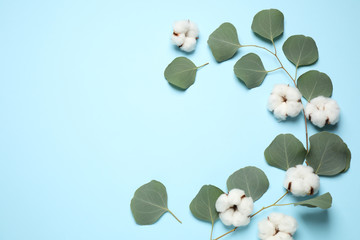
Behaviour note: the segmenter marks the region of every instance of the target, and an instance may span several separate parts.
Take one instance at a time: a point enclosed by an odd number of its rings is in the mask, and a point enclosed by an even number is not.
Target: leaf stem
[[[175,216],[173,212],[172,212],[168,209],[167,209],[170,214],[181,224],[183,223]]]
[[[214,222],[212,222],[211,231],[210,240],[212,240],[213,229],[214,227]]]
[[[278,68],[272,70],[266,71],[267,73],[276,71],[277,70],[282,69],[282,67],[278,67]]]
[[[238,228],[236,227],[231,230],[216,238],[213,240],[217,240],[233,232]]]
[[[279,199],[272,204],[265,207],[263,207],[258,211],[249,217],[253,218],[251,217],[253,217],[262,211],[268,208],[275,206],[281,206],[277,204],[277,203],[285,197],[289,192],[288,189]]]
[[[202,65],[197,67],[197,69],[198,69],[205,66],[209,64],[210,63],[206,63]]]
[[[275,55],[275,53],[274,53],[270,50],[264,47],[256,45],[240,45],[240,47],[254,47],[262,49],[267,51],[273,55]]]

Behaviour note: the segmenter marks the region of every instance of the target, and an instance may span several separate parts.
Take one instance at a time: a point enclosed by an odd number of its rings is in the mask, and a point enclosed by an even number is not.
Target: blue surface
[[[234,233],[225,239],[257,239],[257,222],[273,211],[280,211],[296,217],[299,222],[299,228],[295,236],[296,240],[323,239],[357,239],[359,208],[359,123],[360,83],[358,73],[360,31],[358,30],[360,1],[303,1],[296,4],[291,1],[190,1],[79,1],[30,1],[0,0],[0,239],[5,240],[154,239],[209,239],[210,224],[194,219],[187,206],[203,184],[213,184],[226,191],[226,177],[240,168],[250,165],[258,166],[266,172],[270,181],[270,189],[255,205],[255,210],[271,203],[283,193],[282,184],[284,172],[266,165],[262,152],[278,133],[292,133],[305,143],[304,124],[302,117],[279,123],[266,109],[267,98],[275,83],[291,83],[286,75],[280,71],[269,74],[262,86],[250,91],[234,77],[232,67],[241,56],[251,51],[260,54],[267,69],[277,68],[277,62],[265,52],[254,49],[241,49],[232,60],[219,64],[215,62],[206,43],[209,34],[226,20],[236,25],[241,44],[257,44],[272,47],[252,34],[250,27],[253,16],[262,9],[277,8],[285,14],[285,33],[276,43],[279,50],[289,35],[303,34],[313,37],[318,44],[320,59],[314,66],[300,68],[299,75],[310,69],[316,69],[326,73],[331,77],[334,87],[333,97],[342,108],[340,124],[326,130],[339,134],[349,146],[353,156],[351,168],[347,173],[331,178],[321,177],[321,194],[330,191],[334,199],[332,208],[327,211],[292,206],[270,209],[254,218],[249,226]],[[133,193],[138,187],[154,178],[164,183],[168,189],[169,207],[184,223],[179,225],[170,214],[165,214],[155,225],[142,227],[135,224],[129,206]],[[185,55],[199,65],[209,61],[209,65],[199,70],[195,84],[185,92],[178,91],[169,85],[163,77],[164,68],[176,57]],[[172,21],[188,18],[199,24],[201,34],[196,51],[190,55],[180,52],[169,43]],[[219,221],[215,226],[214,237],[228,230]],[[281,52],[280,57],[293,75],[294,69]],[[319,131],[310,124],[309,131],[311,135]],[[282,203],[293,201],[292,197],[287,197]]]

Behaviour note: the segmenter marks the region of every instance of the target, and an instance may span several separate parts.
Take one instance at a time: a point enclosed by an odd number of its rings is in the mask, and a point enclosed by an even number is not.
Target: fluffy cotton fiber
[[[193,22],[189,20],[183,20],[181,21],[176,21],[173,25],[173,32],[171,40],[172,40],[173,44],[177,45],[181,50],[188,52],[190,52],[194,50],[196,46],[197,40],[199,35],[199,31],[197,25]]]
[[[318,175],[314,173],[313,168],[309,166],[299,165],[295,167],[289,168],[286,173],[286,175],[283,186],[290,191],[293,195],[297,196],[301,196],[312,195],[318,192],[320,185],[320,179]]]
[[[307,105],[305,109],[305,114],[308,119],[315,125],[321,128],[325,126],[327,124],[332,124],[332,125],[336,124],[339,120],[340,114],[340,109],[336,101],[330,98],[320,96],[311,100]]]
[[[272,213],[267,217],[269,218],[264,219],[258,223],[258,228],[259,232],[258,235],[261,240],[293,240],[292,236],[295,232],[297,228],[297,224],[296,219],[290,216],[285,215],[281,213]]]
[[[296,117],[300,112],[303,108],[301,101],[302,95],[298,89],[285,84],[279,84],[275,85],[271,94],[268,101],[268,109],[274,113],[275,117],[281,120],[285,120],[288,116],[292,117]]]
[[[227,194],[222,194],[217,200],[215,205],[216,209],[219,213],[220,220],[226,225],[228,226],[232,225],[236,227],[243,226],[247,225],[250,221],[250,215],[253,210],[253,201],[251,197],[246,197],[245,192],[239,189],[233,189]]]

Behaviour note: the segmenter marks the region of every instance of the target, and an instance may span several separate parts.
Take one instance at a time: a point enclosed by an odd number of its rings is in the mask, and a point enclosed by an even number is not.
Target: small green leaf
[[[319,97],[317,96],[331,97],[333,89],[333,86],[330,78],[324,73],[315,70],[311,70],[301,75],[298,80],[298,87],[300,91],[306,100],[309,101],[314,98]]]
[[[308,154],[306,157],[308,163],[314,170],[316,174],[320,175],[331,176],[336,175],[345,170],[349,166],[350,162],[351,155],[349,155],[349,151],[347,146],[340,137],[335,134],[327,132],[320,132],[310,137],[310,149]]]
[[[224,193],[223,192],[222,190],[212,185],[204,185],[190,204],[190,209],[193,215],[197,218],[201,220],[213,223],[218,219],[218,214],[215,207],[215,204],[220,195]]]
[[[246,196],[251,197],[255,201],[259,199],[267,190],[269,186],[269,182],[264,172],[260,169],[256,167],[250,166],[241,169],[235,172],[228,178],[227,183],[227,187],[229,191],[234,188],[241,189],[245,191]]]
[[[250,53],[240,58],[234,66],[234,70],[235,74],[239,79],[245,83],[245,84],[249,89],[260,86],[264,79],[267,74],[267,73],[259,56],[253,53]]]
[[[276,38],[282,34],[284,30],[284,16],[281,11],[280,11],[276,9],[266,9],[268,10],[263,10],[257,13],[254,17],[251,28],[252,28],[252,31],[264,38],[273,42],[275,38]]]
[[[350,168],[351,156],[351,152],[349,148],[348,148],[346,144],[345,144],[347,149],[346,152],[346,166],[344,170],[341,172],[345,172]]]
[[[314,63],[318,60],[318,51],[317,46],[315,42],[311,37],[307,37],[303,35],[295,35],[290,37],[285,41],[285,42],[283,46],[283,51],[288,60],[292,62],[296,67],[310,65]]]
[[[195,81],[196,73],[198,68],[196,66],[192,61],[185,57],[180,57],[176,58],[169,64],[165,70],[164,75],[168,82],[173,85],[179,88],[184,90],[190,87]]]
[[[327,209],[331,207],[332,203],[332,197],[330,193],[325,193],[325,194],[318,196],[314,198],[310,199],[300,202],[294,203],[294,206],[298,206],[299,205],[314,208],[314,207],[318,207],[322,209]]]
[[[164,213],[168,211],[176,218],[169,210],[167,206],[167,194],[165,186],[161,183],[157,181],[153,180],[137,189],[132,199],[130,204],[132,213],[135,220],[137,224],[142,225],[149,225],[155,223]]]
[[[285,170],[285,171],[290,168],[303,163],[306,155],[306,150],[303,145],[296,137],[291,134],[279,134],[266,149],[264,153],[265,158],[269,165]]]
[[[235,27],[230,23],[226,22],[221,25],[210,35],[208,40],[207,42],[217,62],[222,62],[227,60],[233,57],[234,55],[240,47],[240,44],[238,39],[238,35]]]

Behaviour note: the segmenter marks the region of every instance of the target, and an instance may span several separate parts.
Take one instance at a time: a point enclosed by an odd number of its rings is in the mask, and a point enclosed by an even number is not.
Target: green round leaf
[[[197,218],[201,220],[210,222],[213,224],[218,218],[218,214],[215,207],[215,204],[220,195],[223,194],[223,191],[216,187],[212,185],[204,185],[190,204],[190,209],[193,215]]]
[[[325,193],[325,194],[318,196],[314,198],[303,201],[302,202],[294,203],[294,206],[298,206],[299,205],[314,208],[314,207],[318,207],[322,209],[327,209],[331,207],[332,203],[332,197],[330,193]]]
[[[303,145],[296,137],[291,134],[279,134],[266,149],[264,153],[265,158],[269,165],[285,170],[285,171],[290,168],[303,163],[307,152]]]
[[[314,63],[318,60],[318,51],[317,46],[315,42],[311,37],[307,37],[303,35],[295,35],[290,37],[285,41],[285,42],[283,46],[283,51],[288,60],[292,62],[296,67],[310,65]]]
[[[267,190],[269,186],[269,182],[264,172],[260,169],[256,167],[250,166],[241,169],[235,172],[228,178],[227,183],[227,187],[229,191],[234,188],[241,189],[245,191],[246,196],[251,197],[255,201],[259,199]]]
[[[333,86],[330,78],[324,73],[314,70],[312,70],[305,73],[300,76],[297,82],[297,85],[300,91],[306,100],[309,101],[314,98],[319,97],[317,96],[331,97],[333,89]]]
[[[165,186],[161,183],[157,181],[153,180],[137,189],[131,201],[131,210],[135,220],[137,224],[144,225],[149,225],[155,223],[164,213],[168,211],[167,202],[167,194]]]
[[[253,53],[250,53],[240,58],[234,66],[234,72],[237,77],[242,81],[245,83],[245,84],[249,89],[260,86],[264,79],[267,74],[267,73],[259,56]]]
[[[275,9],[266,9],[268,10],[263,10],[257,13],[254,17],[251,28],[252,28],[252,31],[264,38],[273,42],[275,38],[276,38],[282,34],[284,30],[284,15],[279,10]]]
[[[226,22],[221,25],[210,35],[208,40],[207,42],[217,62],[222,62],[227,60],[233,57],[234,55],[240,47],[240,44],[238,39],[238,35],[235,27],[230,23]]]
[[[351,156],[349,158],[349,151],[346,145],[340,137],[334,134],[327,132],[320,132],[310,137],[310,149],[308,154],[306,157],[308,163],[314,170],[316,174],[320,175],[331,176],[336,175],[346,169],[349,163]]]
[[[351,156],[351,152],[349,148],[348,148],[346,144],[345,144],[347,148],[346,153],[346,166],[344,170],[342,171],[345,172],[350,168]]]
[[[186,89],[190,87],[195,81],[196,73],[198,68],[196,66],[192,61],[185,57],[179,57],[177,58],[176,58],[169,64],[165,70],[164,75],[167,81],[171,84],[177,87],[185,90]]]

